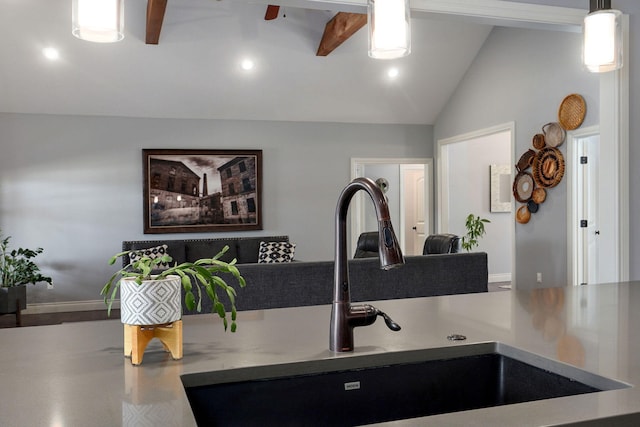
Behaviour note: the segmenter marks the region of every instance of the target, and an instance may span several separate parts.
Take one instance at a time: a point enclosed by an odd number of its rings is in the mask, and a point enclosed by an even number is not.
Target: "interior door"
[[[403,204],[404,210],[404,231],[405,255],[421,255],[426,235],[425,194],[425,173],[423,165],[403,165],[402,168],[404,200]]]
[[[577,235],[578,250],[577,255],[577,284],[593,284],[609,282],[616,280],[615,244],[611,221],[611,213],[607,208],[610,195],[609,187],[610,174],[601,173],[600,135],[589,135],[576,140],[576,145],[577,183],[577,208],[578,216],[573,225],[578,228]]]

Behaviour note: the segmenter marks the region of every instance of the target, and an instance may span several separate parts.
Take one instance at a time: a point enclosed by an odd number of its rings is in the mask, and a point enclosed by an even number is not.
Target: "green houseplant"
[[[490,220],[481,218],[473,214],[469,214],[466,219],[465,226],[467,231],[466,235],[462,237],[462,241],[461,246],[468,252],[472,250],[475,247],[479,245],[479,239],[486,234],[485,225],[486,223],[490,223]]]
[[[236,308],[235,304],[236,290],[225,281],[220,275],[226,273],[232,275],[241,287],[247,285],[235,264],[236,260],[226,262],[219,259],[229,250],[227,245],[220,252],[211,258],[205,258],[192,262],[170,265],[173,259],[167,254],[156,257],[142,256],[129,263],[112,275],[101,290],[109,315],[118,291],[122,286],[129,286],[135,292],[137,287],[148,286],[158,286],[163,281],[173,281],[184,289],[184,301],[187,309],[201,311],[203,294],[212,301],[212,311],[218,314],[222,318],[225,330],[229,327],[225,306],[218,295],[218,290],[223,291],[229,301],[231,317],[230,330],[236,332]],[[134,250],[117,253],[109,259],[109,264],[113,265],[117,259],[139,251]],[[125,299],[124,287],[121,290],[121,300]],[[165,264],[170,266],[166,269],[159,271]],[[179,288],[178,290],[178,310],[179,308]]]
[[[43,248],[31,249],[22,248],[12,249],[9,248],[10,236],[2,237],[0,233],[0,277],[0,313],[12,313],[16,311],[17,307],[16,300],[19,300],[20,310],[26,308],[26,284],[35,284],[41,282],[52,284],[52,279],[41,274],[40,270],[33,260],[38,255],[43,252]]]

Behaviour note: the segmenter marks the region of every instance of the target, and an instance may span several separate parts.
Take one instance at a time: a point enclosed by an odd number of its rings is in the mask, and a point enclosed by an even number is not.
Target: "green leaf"
[[[195,296],[190,290],[185,293],[185,304],[187,308],[189,311],[193,311],[195,307]]]
[[[225,318],[226,314],[224,306],[221,302],[217,301],[214,307],[214,309],[218,314],[221,318]]]

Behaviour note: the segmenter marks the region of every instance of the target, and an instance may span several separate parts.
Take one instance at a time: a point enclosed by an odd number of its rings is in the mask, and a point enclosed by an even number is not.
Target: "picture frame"
[[[511,212],[511,170],[509,165],[502,165],[490,164],[490,212],[494,213],[499,212]]]
[[[215,232],[253,230],[263,229],[262,212],[262,150],[182,149],[142,149],[144,234]]]

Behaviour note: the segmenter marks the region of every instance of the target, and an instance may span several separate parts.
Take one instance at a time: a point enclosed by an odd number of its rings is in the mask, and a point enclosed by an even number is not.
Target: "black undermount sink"
[[[375,423],[587,393],[624,388],[629,385],[603,377],[499,343],[482,343],[442,348],[348,357],[183,375],[182,380],[198,426],[261,425],[349,426]]]

